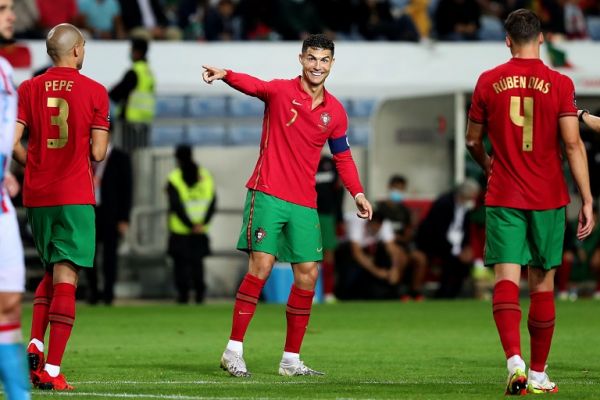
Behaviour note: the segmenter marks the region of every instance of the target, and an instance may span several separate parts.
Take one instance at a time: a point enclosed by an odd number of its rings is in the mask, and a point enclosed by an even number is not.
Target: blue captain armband
[[[332,138],[328,139],[328,142],[330,150],[333,155],[343,152],[350,149],[348,148],[350,148],[348,140],[347,135],[346,135],[336,138]]]

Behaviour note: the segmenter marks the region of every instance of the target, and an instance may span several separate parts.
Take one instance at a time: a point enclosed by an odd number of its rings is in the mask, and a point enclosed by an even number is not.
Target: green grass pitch
[[[493,321],[490,303],[471,301],[440,302],[428,301],[423,303],[373,302],[315,306],[301,356],[310,367],[327,372],[325,377],[285,378],[276,375],[285,337],[285,306],[260,304],[246,339],[245,358],[253,376],[249,379],[231,378],[218,368],[219,359],[229,333],[232,304],[216,304],[203,306],[148,305],[107,308],[79,305],[75,329],[63,362],[63,371],[76,390],[70,393],[54,393],[34,391],[33,398],[85,399],[110,398],[195,400],[202,399],[497,399],[504,398],[505,363]],[[589,300],[572,303],[558,303],[557,327],[550,359],[549,375],[559,384],[560,393],[550,396],[555,399],[600,399],[600,303]],[[527,305],[524,301],[522,328],[524,359],[528,359],[528,339],[525,322]],[[29,328],[30,308],[26,308],[24,322],[26,334]]]

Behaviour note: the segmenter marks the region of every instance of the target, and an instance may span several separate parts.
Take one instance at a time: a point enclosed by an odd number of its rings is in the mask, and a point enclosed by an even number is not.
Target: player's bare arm
[[[91,134],[90,154],[93,161],[101,161],[105,158],[107,151],[109,140],[109,134],[106,130],[100,129],[92,129]]]
[[[483,125],[470,120],[469,120],[467,125],[466,142],[466,146],[471,156],[480,166],[484,171],[487,177],[489,174],[491,160],[485,149],[483,142],[483,136],[484,134]]]
[[[367,219],[371,220],[373,212],[372,206],[363,193],[360,193],[355,196],[355,201],[358,212],[357,211],[357,216],[363,219]]]
[[[4,177],[3,185],[7,190],[10,197],[13,198],[17,195],[20,189],[20,185],[18,181],[15,176],[11,173],[9,172],[8,171]]]
[[[592,196],[589,181],[589,175],[586,151],[585,146],[580,136],[577,118],[573,116],[566,116],[559,119],[559,123],[561,136],[565,146],[565,150],[570,168],[580,194],[582,202],[582,207],[579,213],[579,219],[577,231],[577,237],[580,241],[590,235],[594,226],[592,206]]]
[[[588,110],[578,110],[578,115],[579,121],[583,122],[583,123],[591,129],[598,133],[600,133],[600,117],[590,114]]]
[[[218,68],[206,65],[203,65],[204,71],[202,75],[204,81],[208,84],[212,84],[213,81],[217,80],[221,80],[227,75],[227,71],[223,69]]]
[[[17,122],[15,126],[15,136],[13,148],[13,159],[23,166],[25,166],[26,161],[27,157],[27,152],[26,148],[22,145],[21,141],[24,131],[25,127],[22,123]]]

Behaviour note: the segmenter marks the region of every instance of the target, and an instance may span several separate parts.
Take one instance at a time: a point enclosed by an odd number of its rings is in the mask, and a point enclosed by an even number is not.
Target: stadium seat
[[[600,39],[600,17],[594,16],[589,16],[586,21],[587,23],[588,32],[591,39],[596,41]]]
[[[188,105],[188,115],[193,118],[214,117],[223,117],[227,115],[227,97],[190,97]]]
[[[347,114],[350,116],[354,115],[353,114],[353,103],[352,99],[346,98],[339,98],[338,100],[341,102],[345,109]]]
[[[225,126],[221,124],[222,125],[192,125],[188,127],[185,137],[185,142],[191,145],[224,145],[226,134]]]
[[[232,97],[230,100],[230,108],[231,116],[236,117],[244,117],[263,116],[264,112],[264,103],[260,100],[255,98],[249,97]]]
[[[186,104],[187,100],[185,96],[162,96],[158,95],[156,99],[156,118],[171,118],[184,117],[186,112]]]
[[[355,123],[350,125],[350,128],[348,134],[350,146],[365,146],[368,144],[369,138],[370,127],[368,123]]]
[[[185,129],[184,125],[168,125],[156,124],[152,127],[151,140],[151,144],[154,146],[174,146],[184,141],[184,137]]]
[[[242,125],[235,125],[231,126],[229,134],[229,143],[233,145],[258,145],[260,142],[262,131],[262,126],[257,124],[244,124]]]
[[[359,117],[370,117],[374,110],[377,103],[376,99],[368,99],[364,98],[362,99],[354,99],[352,103],[353,105],[350,116]]]

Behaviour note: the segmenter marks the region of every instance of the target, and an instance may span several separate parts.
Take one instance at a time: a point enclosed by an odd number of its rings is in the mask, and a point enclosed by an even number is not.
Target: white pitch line
[[[240,398],[234,397],[214,397],[194,396],[180,395],[140,394],[118,393],[107,393],[85,392],[80,392],[76,391],[72,392],[65,392],[63,391],[59,393],[53,392],[42,392],[36,391],[35,395],[59,396],[78,396],[97,397],[120,398],[139,398],[154,399],[177,400],[237,400]],[[258,400],[267,400],[270,398],[264,398],[252,398]]]

